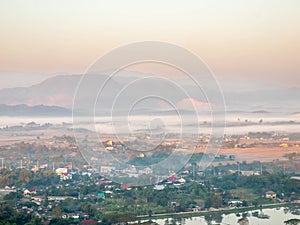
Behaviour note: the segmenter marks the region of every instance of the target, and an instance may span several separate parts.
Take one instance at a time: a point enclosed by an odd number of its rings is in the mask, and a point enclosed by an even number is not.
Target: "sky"
[[[43,79],[53,74],[75,74],[84,73],[89,66],[98,58],[110,50],[119,46],[138,41],[153,40],[168,42],[179,45],[195,53],[206,62],[216,76],[221,78],[225,77],[238,80],[249,80],[296,85],[300,84],[300,0],[288,0],[284,1],[272,0],[261,1],[257,0],[246,1],[230,0],[218,1],[214,0],[204,1],[195,0],[185,1],[168,0],[162,1],[157,0],[145,1],[138,0],[120,1],[112,0],[108,1],[90,0],[46,0],[42,1],[34,0],[0,0],[0,77],[1,87],[25,84]]]

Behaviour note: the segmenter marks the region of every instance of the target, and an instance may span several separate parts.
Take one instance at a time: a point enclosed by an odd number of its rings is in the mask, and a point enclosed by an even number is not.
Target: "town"
[[[269,216],[258,211],[265,207],[282,207],[289,206],[292,214],[299,215],[300,185],[299,155],[300,134],[296,133],[258,132],[245,135],[226,135],[223,146],[217,155],[213,155],[204,151],[206,145],[209,141],[209,136],[201,135],[194,139],[185,139],[183,143],[173,138],[167,138],[154,151],[125,155],[127,146],[131,148],[136,147],[136,142],[128,140],[125,145],[109,137],[102,143],[103,151],[121,153],[131,165],[126,168],[119,168],[113,165],[102,165],[98,167],[93,167],[84,160],[74,138],[68,133],[69,129],[68,124],[63,124],[59,126],[32,123],[17,128],[17,133],[24,129],[27,135],[21,134],[15,140],[16,132],[10,127],[4,127],[1,132],[7,138],[0,147],[1,151],[0,191],[1,197],[1,211],[0,216],[5,222],[5,216],[1,213],[8,212],[16,216],[9,221],[19,217],[31,224],[113,224],[143,221],[151,221],[154,217],[177,215],[187,216],[196,215],[204,215],[207,220],[220,220],[220,212],[233,212],[242,217],[251,209],[258,218],[265,218]],[[167,156],[174,146],[181,150],[176,154],[190,154],[187,150],[192,142],[197,142],[197,148],[183,168],[177,172],[170,169],[168,174],[157,179],[151,176],[153,172],[150,165],[146,165],[141,171],[138,167]],[[131,185],[133,179],[146,179],[149,185]],[[201,162],[204,158],[212,158],[211,163],[207,168],[202,168]],[[100,145],[92,139],[91,146],[99,151]],[[115,182],[115,176],[122,174],[122,183]],[[56,135],[51,137],[54,130]]]

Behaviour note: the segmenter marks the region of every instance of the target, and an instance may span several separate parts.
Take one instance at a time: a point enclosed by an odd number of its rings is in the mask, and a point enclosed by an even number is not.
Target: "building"
[[[68,172],[68,169],[66,168],[57,168],[55,171],[56,174],[59,175],[64,174]]]
[[[241,175],[246,176],[250,176],[255,175],[256,176],[260,175],[260,172],[258,171],[241,171]]]
[[[108,174],[112,172],[114,169],[115,171],[115,167],[109,166],[101,166],[100,169],[100,173],[103,174]]]
[[[37,193],[37,188],[27,188],[29,189],[25,189],[23,192],[23,195],[26,197],[33,195]]]
[[[126,185],[124,184],[120,186],[121,189],[126,190],[131,190],[132,189],[130,185]]]
[[[186,182],[187,181],[183,178],[181,178],[178,180],[181,184],[185,184]]]
[[[265,194],[265,198],[274,199],[276,199],[276,193],[272,191],[267,191]]]
[[[104,192],[100,192],[97,194],[98,198],[105,198],[105,193]]]
[[[173,176],[169,177],[167,181],[171,183],[172,183],[177,181],[177,177],[175,175],[171,175]]]
[[[147,167],[143,169],[138,171],[139,175],[143,175],[146,174],[144,175],[150,174],[154,173],[153,172],[151,168]]]
[[[165,188],[165,186],[163,185],[155,185],[153,189],[156,190],[164,190]]]

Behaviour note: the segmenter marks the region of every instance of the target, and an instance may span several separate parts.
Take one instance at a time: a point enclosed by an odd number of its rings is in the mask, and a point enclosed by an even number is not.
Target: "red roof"
[[[100,180],[98,183],[99,185],[104,184],[109,184],[110,182],[106,180]]]
[[[31,192],[37,192],[38,190],[38,188],[29,188],[27,189]]]
[[[128,185],[123,185],[125,184],[121,185],[121,189],[127,189],[132,187]]]
[[[175,182],[177,180],[176,176],[172,176],[168,178],[168,182]]]

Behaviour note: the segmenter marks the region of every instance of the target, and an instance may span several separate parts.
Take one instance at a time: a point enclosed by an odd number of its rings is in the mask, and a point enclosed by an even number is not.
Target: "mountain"
[[[49,117],[56,116],[71,116],[71,111],[68,109],[62,107],[54,106],[47,106],[43,105],[31,106],[23,105],[25,104],[11,106],[11,105],[0,104],[0,116],[45,116]]]
[[[76,86],[79,81],[80,76],[58,76],[47,79],[38,84],[28,87],[24,87],[10,88],[0,90],[0,103],[4,104],[15,105],[21,104],[34,105],[53,105],[70,108],[72,104],[72,101]]]
[[[149,78],[150,74],[135,72],[125,71],[121,75],[110,78],[104,73],[101,75],[91,75],[81,81],[82,75],[61,75],[49,78],[38,84],[27,87],[6,88],[0,90],[0,104],[11,105],[21,105],[25,110],[38,110],[42,113],[42,109],[36,108],[31,108],[25,109],[24,104],[32,107],[36,105],[63,107],[54,110],[65,108],[61,112],[72,109],[73,103],[75,101],[75,109],[79,111],[93,113],[93,111],[109,112],[112,108],[115,112],[127,112],[131,106],[132,113],[148,112],[152,111],[157,112],[162,111],[166,112],[174,110],[174,107],[178,107],[182,110],[191,110],[193,104],[204,111],[207,107],[207,101],[206,96],[216,96],[217,92],[207,83],[206,93],[185,80],[181,80],[171,79],[175,82],[169,82],[169,79]],[[221,86],[228,111],[266,111],[295,112],[299,111],[300,105],[299,97],[300,95],[300,89],[281,86],[273,86],[269,84],[262,84],[258,82],[234,81],[225,79],[219,81]],[[210,100],[212,104],[217,104],[214,100]],[[148,96],[141,100],[141,96]],[[162,95],[165,99],[159,98]]]
[[[74,101],[81,107],[77,110],[83,111],[95,104],[98,110],[107,111],[111,109],[114,103],[118,111],[127,110],[127,106],[131,104],[134,97],[157,94],[159,96],[163,96],[176,103],[187,98],[182,93],[178,92],[174,84],[170,84],[167,80],[163,80],[154,78],[148,79],[146,74],[138,73],[130,73],[126,76],[110,78],[106,75],[89,75],[87,79],[81,81],[82,75],[65,75],[52,77],[38,84],[28,87],[7,88],[0,90],[0,104],[13,105],[25,104],[30,106],[39,105],[53,105],[71,109]],[[154,110],[169,109],[170,105],[164,108],[160,105],[161,99],[149,98],[137,105],[137,110],[145,108]],[[201,102],[204,99],[199,99],[201,94],[198,89],[183,87],[190,90],[191,99],[196,98]],[[100,97],[97,99],[98,93]]]

